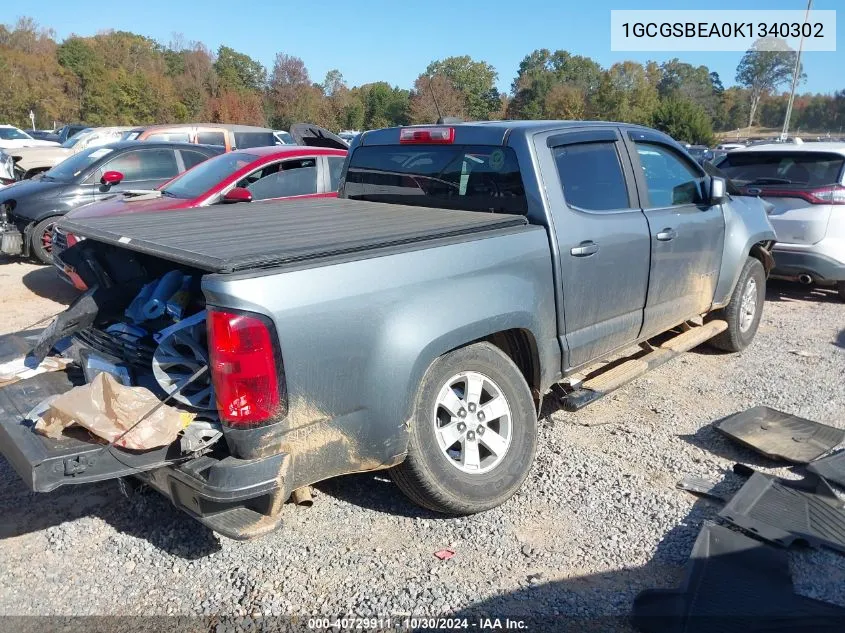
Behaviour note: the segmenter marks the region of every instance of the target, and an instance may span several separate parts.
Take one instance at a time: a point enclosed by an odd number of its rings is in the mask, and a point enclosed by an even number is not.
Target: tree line
[[[524,57],[507,94],[497,91],[498,72],[491,64],[461,55],[431,62],[409,90],[380,81],[350,88],[339,70],[329,70],[322,82],[314,81],[300,57],[278,52],[269,71],[258,61],[225,45],[213,52],[200,42],[188,42],[178,35],[166,44],[126,31],[106,31],[90,37],[72,35],[59,43],[53,30],[43,28],[30,18],[22,18],[13,26],[0,26],[0,121],[29,127],[28,114],[33,109],[40,127],[51,123],[80,121],[92,125],[125,125],[198,121],[252,124],[284,129],[301,120],[333,129],[365,129],[436,121],[439,114],[473,120],[502,119],[588,119],[615,120],[654,126],[685,142],[712,143],[714,131],[737,130],[752,125],[777,128],[782,125],[795,62],[795,52],[749,49],[737,67],[736,86],[725,88],[718,73],[674,59],[661,63],[624,61],[605,68],[590,58],[565,51],[535,50]],[[791,129],[840,135],[845,124],[845,89],[831,94],[798,94],[794,102]]]

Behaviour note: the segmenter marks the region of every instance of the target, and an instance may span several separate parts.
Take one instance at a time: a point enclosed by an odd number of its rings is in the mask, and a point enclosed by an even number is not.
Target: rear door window
[[[739,186],[780,187],[787,185],[810,188],[824,187],[841,183],[845,155],[817,152],[773,151],[747,152],[743,151],[728,154],[718,166]]]
[[[238,149],[243,149],[255,147],[276,146],[276,138],[271,130],[266,132],[234,132],[235,147]]]
[[[191,168],[205,161],[209,157],[199,152],[184,150],[180,150],[180,151],[186,170]]]
[[[151,134],[142,140],[149,141],[172,142],[177,142],[190,143],[190,133],[186,131],[187,132],[164,132]]]
[[[130,150],[109,161],[100,167],[95,175],[94,180],[99,181],[105,171],[118,171],[124,175],[124,182],[165,179],[169,179],[177,175],[179,171],[174,151],[168,149]]]
[[[212,145],[225,147],[225,131],[204,131],[200,130],[197,134],[197,144],[203,144]]]
[[[554,156],[566,201],[569,206],[592,211],[605,211],[630,208],[627,188],[615,142],[594,142],[588,143],[565,145],[554,149]]]
[[[245,186],[256,200],[260,200],[313,194],[317,193],[317,175],[316,158],[305,158],[304,159],[292,160],[265,167],[260,173],[260,177]]]
[[[327,156],[330,183],[329,188],[330,191],[337,191],[338,189],[343,166],[346,157],[334,156]]]
[[[361,146],[352,154],[343,190],[348,198],[420,206],[518,214],[525,214],[527,209],[525,192],[516,156],[512,148],[499,146],[473,145],[388,145],[384,146]]]

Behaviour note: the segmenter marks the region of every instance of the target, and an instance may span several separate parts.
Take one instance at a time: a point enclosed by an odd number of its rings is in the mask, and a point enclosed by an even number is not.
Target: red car
[[[292,145],[254,148],[227,153],[211,158],[171,180],[157,189],[146,193],[132,192],[80,208],[70,213],[67,217],[99,217],[130,213],[164,212],[177,209],[200,208],[215,204],[242,203],[257,200],[336,197],[340,175],[347,150],[326,147],[309,147]],[[61,252],[78,241],[75,237],[56,228],[53,237],[53,260],[65,279],[81,290],[85,290],[85,285],[75,272],[61,260]],[[114,174],[114,178],[122,179],[120,174]]]

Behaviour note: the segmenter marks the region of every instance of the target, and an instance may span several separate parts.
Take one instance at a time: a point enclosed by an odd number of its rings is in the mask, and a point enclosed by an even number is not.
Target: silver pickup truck
[[[537,445],[537,422],[543,396],[557,383],[563,407],[573,411],[704,341],[733,353],[751,344],[760,320],[775,234],[759,199],[731,195],[727,181],[708,174],[671,138],[645,127],[601,122],[492,122],[371,130],[355,138],[341,176],[340,199],[219,205],[202,209],[63,221],[63,228],[84,239],[62,255],[91,288],[46,330],[35,352],[39,357],[63,338],[77,362],[69,371],[40,375],[0,390],[0,449],[31,489],[44,492],[62,485],[130,476],[143,480],[210,528],[236,539],[257,536],[280,525],[282,504],[299,488],[342,474],[384,469],[414,502],[441,513],[469,514],[500,505],[518,490],[532,465]],[[75,435],[51,440],[35,433],[26,414],[41,400],[90,378],[92,366],[163,393],[199,366],[207,366],[211,377],[173,405],[199,407],[222,436],[211,445],[180,441],[158,450],[131,452]],[[168,278],[176,270],[190,299],[170,321],[127,324],[132,304],[153,280]],[[180,352],[152,330],[189,334]],[[182,373],[162,383],[162,375],[182,363]]]

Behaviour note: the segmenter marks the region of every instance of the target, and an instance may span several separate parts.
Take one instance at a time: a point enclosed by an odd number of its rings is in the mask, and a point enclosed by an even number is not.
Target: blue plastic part
[[[205,321],[207,313],[207,311],[203,310],[183,320],[153,334],[153,338],[158,344],[173,332],[182,329],[196,325]]]
[[[147,301],[150,299],[158,282],[154,281],[144,285],[125,311],[125,316],[135,323],[139,323],[145,320],[142,310]]]
[[[173,293],[166,303],[165,310],[167,314],[177,321],[181,319],[189,298],[188,291],[190,287],[191,280],[191,276],[184,276],[181,286],[177,291]]]
[[[183,273],[178,270],[172,270],[159,279],[156,286],[147,302],[143,305],[142,312],[142,316],[147,320],[158,318],[164,315],[168,299],[182,286],[184,277]]]

